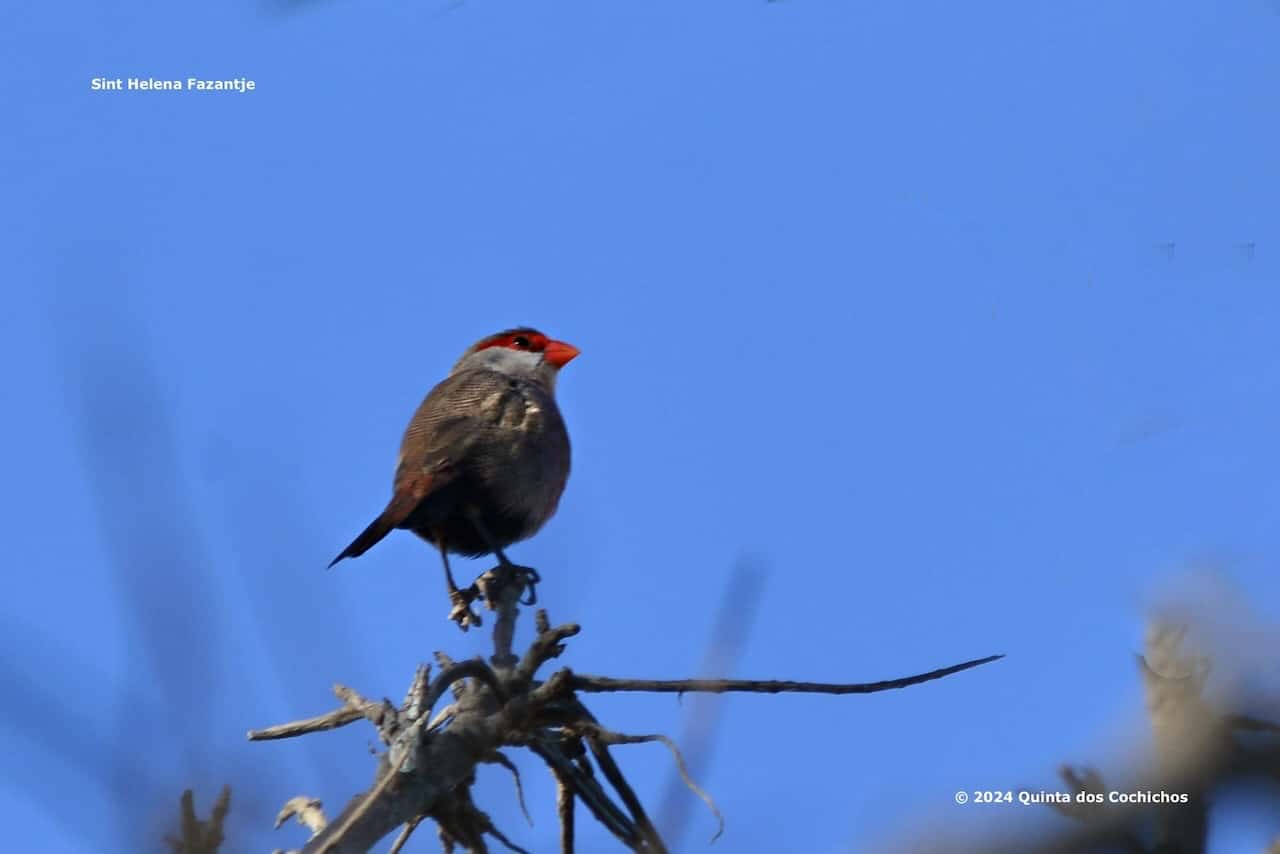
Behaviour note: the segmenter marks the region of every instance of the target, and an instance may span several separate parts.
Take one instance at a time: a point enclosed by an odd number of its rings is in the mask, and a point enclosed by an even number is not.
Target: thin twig
[[[687,766],[679,749],[669,737],[660,734],[642,735],[630,735],[614,732],[601,727],[598,723],[593,722],[588,725],[590,732],[589,740],[596,740],[605,745],[613,745],[658,742],[663,744],[671,751],[682,779],[686,786],[703,800],[716,818],[719,826],[716,833],[712,838],[712,842],[723,833],[725,824],[723,816],[712,798],[691,779]]]
[[[563,641],[578,634],[581,630],[580,625],[571,623],[540,631],[516,669],[517,679],[526,682],[532,679],[538,670],[546,661],[558,657],[564,650]],[[544,611],[538,613],[545,615]]]
[[[533,822],[525,801],[520,773],[518,769],[511,760],[498,750],[494,750],[481,760],[488,763],[500,765],[512,773],[519,806],[528,824],[532,826]]]
[[[573,790],[571,786],[561,773],[553,769],[553,774],[556,780],[557,808],[560,826],[561,854],[574,854],[575,842],[574,814],[575,800]]]
[[[417,817],[405,824],[404,828],[393,844],[388,854],[399,854],[403,847],[407,842],[414,831],[422,821],[422,817]]]
[[[560,744],[550,737],[534,739],[529,746],[531,750],[545,761],[559,780],[563,780],[605,828],[629,848],[635,848],[640,841],[640,836],[632,821],[609,797],[595,778],[579,769],[565,754]]]
[[[625,679],[578,674],[568,670],[565,681],[571,690],[590,692],[726,693],[733,692],[767,693],[771,694],[789,692],[839,695],[872,693],[902,688],[937,679],[1001,659],[1002,654],[969,661],[952,666],[902,678],[868,683],[831,683],[773,680],[710,679],[665,680]]]
[[[324,830],[327,825],[327,819],[323,811],[321,800],[304,796],[298,796],[289,800],[278,813],[275,823],[275,829],[281,827],[291,816],[315,835]]]
[[[509,839],[490,821],[486,820],[486,825],[485,830],[497,839],[508,849],[519,854],[531,854],[527,850],[515,844]]]
[[[588,729],[587,742],[591,752],[601,770],[627,806],[643,840],[649,849],[665,854],[667,847],[652,822],[638,797],[608,750],[608,744],[600,736],[605,730],[591,722]]]
[[[339,728],[364,718],[362,711],[345,707],[314,717],[247,732],[250,741],[260,741],[291,738],[311,733]]]
[[[318,716],[248,732],[248,739],[252,741],[274,740],[295,737],[315,732],[339,728],[364,718],[380,726],[384,705],[366,699],[355,690],[336,683],[332,689],[334,694],[345,703],[343,707]]]

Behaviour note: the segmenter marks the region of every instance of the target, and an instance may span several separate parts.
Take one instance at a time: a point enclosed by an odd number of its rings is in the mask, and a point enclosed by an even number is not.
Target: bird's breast
[[[483,419],[500,431],[518,433],[533,433],[545,428],[544,406],[537,393],[537,389],[529,384],[511,380],[506,387],[493,391],[480,401],[479,408]]]
[[[525,383],[513,383],[504,395],[490,404],[495,409],[492,434],[487,438],[481,475],[497,506],[514,515],[527,517],[529,525],[536,531],[554,513],[568,476],[570,463],[570,447],[563,421],[553,399],[538,387]]]

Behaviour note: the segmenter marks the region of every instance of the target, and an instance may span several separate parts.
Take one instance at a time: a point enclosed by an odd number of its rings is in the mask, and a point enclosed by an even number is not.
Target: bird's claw
[[[521,605],[531,606],[537,603],[536,585],[541,581],[540,575],[535,568],[516,565],[509,565],[508,570],[512,576],[524,589],[527,599],[523,594],[519,601]]]
[[[522,593],[517,603],[528,606],[535,604],[537,600],[535,585],[541,580],[539,573],[533,568],[507,563],[496,566],[478,578],[474,586],[489,610],[496,610],[503,591],[508,585],[515,585]]]
[[[452,606],[449,616],[450,620],[456,622],[465,633],[473,625],[478,628],[482,626],[481,618],[470,606],[475,599],[478,591],[473,587],[464,592],[454,588],[449,593]]]

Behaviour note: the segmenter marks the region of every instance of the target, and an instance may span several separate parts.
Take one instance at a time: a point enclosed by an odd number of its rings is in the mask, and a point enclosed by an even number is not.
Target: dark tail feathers
[[[346,558],[360,556],[386,536],[395,527],[386,521],[385,513],[376,519],[332,561],[327,568],[331,568],[340,561]]]
[[[420,500],[417,496],[401,492],[395,495],[382,513],[329,564],[329,569],[345,558],[360,556],[380,541],[389,533],[407,519]]]

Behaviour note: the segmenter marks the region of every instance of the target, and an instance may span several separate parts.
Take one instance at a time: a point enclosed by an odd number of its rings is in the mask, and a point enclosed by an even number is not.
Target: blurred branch
[[[1064,831],[1018,836],[1002,835],[956,843],[953,838],[928,840],[927,847],[936,852],[973,851],[1019,854],[1067,854],[1077,852],[1124,851],[1133,854],[1201,854],[1206,850],[1211,803],[1218,792],[1243,783],[1264,781],[1272,785],[1280,781],[1280,724],[1216,708],[1204,697],[1204,686],[1212,665],[1206,655],[1186,645],[1187,625],[1157,618],[1149,623],[1145,654],[1138,658],[1155,751],[1154,762],[1143,772],[1106,783],[1096,770],[1065,767],[1060,771],[1071,803],[1050,803],[1059,812],[1078,821]]]
[[[658,827],[674,847],[680,847],[688,820],[691,802],[687,795],[688,783],[692,777],[709,777],[725,702],[723,694],[699,695],[686,706],[681,737],[688,766],[687,770],[677,768],[666,784],[658,813]],[[765,571],[759,561],[741,557],[733,564],[721,596],[713,628],[699,668],[700,677],[737,670],[738,661],[750,635],[762,593]]]
[[[1158,776],[1171,779],[1198,775],[1198,769],[1207,768],[1227,745],[1225,722],[1216,716],[1204,701],[1202,694],[1209,667],[1208,660],[1185,648],[1186,626],[1163,620],[1152,620],[1148,627],[1145,656],[1139,659],[1147,708],[1155,743]],[[1155,812],[1152,850],[1180,854],[1197,854],[1204,851],[1208,829],[1208,809],[1205,799],[1198,797],[1186,803]]]
[[[195,814],[193,792],[189,788],[183,792],[180,803],[181,807],[180,818],[181,838],[167,837],[165,841],[170,851],[176,854],[216,854],[224,839],[223,825],[229,811],[231,791],[229,787],[224,786],[216,800],[209,821],[201,821]]]
[[[247,778],[239,776],[239,751],[208,750],[209,733],[226,732],[229,692],[225,690],[236,636],[225,633],[226,603],[235,600],[237,615],[264,602],[261,585],[247,586],[239,598],[222,589],[223,573],[214,573],[215,555],[227,532],[211,534],[208,510],[186,473],[195,437],[185,429],[172,359],[154,346],[145,321],[150,313],[132,285],[134,272],[114,241],[104,244],[70,229],[68,246],[47,296],[51,348],[83,477],[73,488],[88,499],[92,511],[81,520],[98,534],[108,567],[103,576],[115,594],[98,598],[96,611],[122,625],[130,654],[127,670],[105,679],[95,649],[75,654],[58,650],[54,638],[24,632],[21,645],[41,644],[38,670],[22,656],[12,657],[4,675],[11,693],[28,681],[41,686],[26,709],[11,704],[0,719],[33,746],[69,764],[78,782],[98,784],[115,812],[112,832],[93,828],[88,815],[66,813],[63,796],[38,795],[43,779],[27,779],[24,794],[45,807],[66,831],[88,837],[87,850],[148,850],[160,841],[139,839],[160,815],[169,815],[172,792],[231,780],[236,790],[238,825],[250,821],[278,767],[261,768]],[[219,799],[209,822],[199,823],[184,796],[182,828],[165,841],[195,851],[222,832],[227,801]],[[256,661],[279,664],[269,644],[254,647]],[[49,673],[75,673],[77,678],[63,687],[49,680]],[[133,749],[138,732],[146,732],[148,750]],[[94,286],[85,288],[84,269],[93,269]],[[279,519],[273,519],[273,536],[279,537]],[[0,627],[5,641],[12,628]]]

